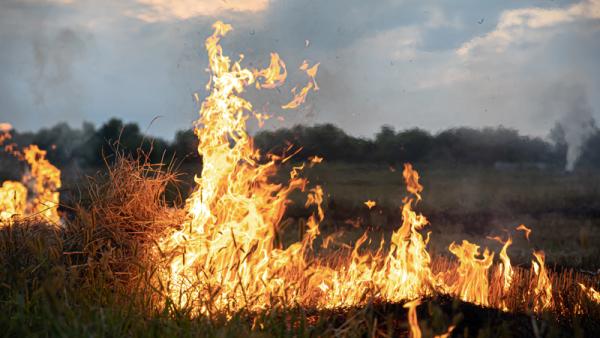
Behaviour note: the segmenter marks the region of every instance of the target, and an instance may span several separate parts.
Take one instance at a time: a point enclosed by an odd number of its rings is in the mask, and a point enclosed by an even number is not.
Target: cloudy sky
[[[170,138],[176,130],[187,128],[198,115],[193,93],[204,95],[204,86],[208,79],[203,41],[211,32],[210,25],[217,19],[233,24],[234,30],[224,41],[225,52],[235,58],[240,53],[245,54],[244,65],[256,67],[267,66],[270,52],[278,52],[287,64],[290,75],[287,85],[279,90],[247,94],[258,110],[285,117],[285,122],[270,120],[265,127],[272,128],[299,123],[333,122],[354,135],[370,136],[386,123],[399,129],[419,127],[434,131],[456,126],[509,126],[528,134],[545,136],[555,122],[583,115],[600,116],[600,0],[561,1],[459,0],[448,1],[360,0],[54,0],[1,0],[0,6],[0,122],[11,122],[18,130],[35,130],[64,120],[77,127],[85,120],[99,124],[114,116],[140,123],[144,130],[155,117],[161,117],[148,128],[150,133]],[[321,64],[317,78],[320,90],[310,94],[306,104],[298,110],[282,111],[280,105],[290,100],[290,88],[307,81],[297,68],[304,59]]]

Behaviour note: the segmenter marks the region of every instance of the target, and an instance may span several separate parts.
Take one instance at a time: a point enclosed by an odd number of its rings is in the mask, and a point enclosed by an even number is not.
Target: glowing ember
[[[366,208],[371,209],[376,206],[376,202],[372,200],[368,200],[363,203],[368,207]]]
[[[313,156],[308,158],[312,166],[313,165],[318,164],[323,162],[323,158],[318,156]]]

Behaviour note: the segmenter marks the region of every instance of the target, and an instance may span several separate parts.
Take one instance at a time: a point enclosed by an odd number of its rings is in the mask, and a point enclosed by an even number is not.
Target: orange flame
[[[5,181],[0,188],[0,226],[9,222],[13,216],[23,215],[25,212],[27,204],[27,189],[21,182]]]
[[[494,254],[489,252],[487,248],[484,251],[481,258],[478,258],[479,254],[479,246],[463,239],[461,246],[453,242],[450,244],[449,249],[459,260],[460,264],[457,270],[458,275],[455,281],[448,287],[448,291],[458,296],[461,300],[485,306],[489,306],[489,292],[488,271],[492,264]]]
[[[18,182],[7,181],[3,183],[0,189],[0,225],[5,224],[14,217],[32,217],[41,218],[56,225],[60,224],[60,217],[58,213],[58,208],[60,196],[58,190],[61,186],[60,171],[45,158],[47,152],[42,150],[36,145],[31,145],[23,150],[23,152],[17,149],[15,143],[4,147],[12,154],[16,156],[19,160],[24,160],[30,165],[30,170],[23,178],[22,183]],[[5,134],[6,136],[0,139],[0,144],[5,140],[10,138],[10,134]],[[31,196],[28,196],[28,186],[32,192]]]
[[[582,283],[578,283],[578,284],[581,289],[586,295],[590,300],[598,304],[600,304],[600,292],[596,290],[592,287],[587,287],[583,284]]]
[[[516,229],[516,230],[521,231],[523,231],[525,234],[526,239],[529,241],[529,237],[532,230],[528,228],[523,224],[520,224]]]
[[[24,149],[24,153],[25,159],[31,167],[31,174],[25,176],[25,182],[32,184],[34,193],[29,212],[43,217],[50,222],[57,224],[61,221],[58,212],[59,200],[60,198],[58,190],[61,186],[61,181],[60,176],[61,172],[46,159],[46,151],[42,150],[36,145],[32,145]]]
[[[0,133],[7,133],[13,129],[12,125],[8,123],[3,122],[1,123],[0,124]]]
[[[403,307],[408,309],[408,321],[410,328],[410,338],[421,338],[422,334],[421,330],[419,326],[418,321],[416,309],[419,304],[420,306],[420,301],[421,300],[417,299],[406,303]]]
[[[297,167],[291,172],[292,178],[287,186],[270,183],[269,179],[275,172],[275,158],[264,164],[259,164],[260,154],[254,147],[245,129],[246,113],[252,111],[252,104],[239,96],[247,85],[251,85],[256,79],[253,73],[223,55],[220,39],[231,30],[231,26],[218,21],[213,26],[214,32],[206,41],[209,58],[211,77],[209,85],[212,91],[202,104],[196,131],[199,140],[198,151],[203,157],[203,167],[201,176],[196,178],[197,188],[187,200],[188,220],[181,229],[164,240],[160,245],[163,251],[174,253],[167,276],[171,284],[170,295],[182,305],[192,305],[203,314],[217,309],[227,311],[245,307],[256,309],[268,306],[271,299],[284,296],[284,280],[280,272],[302,263],[302,243],[297,243],[284,250],[276,249],[274,245],[276,230],[285,209],[289,192],[304,188],[305,181],[297,177]],[[323,216],[319,206],[319,218],[310,224],[309,235],[312,240],[318,233],[317,223]],[[321,190],[313,192],[313,202],[319,202]],[[213,302],[206,301],[209,294]]]
[[[323,158],[318,156],[311,156],[313,157],[309,157],[309,162],[310,160],[311,167],[315,165],[323,162]]]
[[[320,64],[318,63],[309,68],[309,65],[305,59],[299,69],[303,71],[309,76],[309,81],[305,87],[303,87],[297,94],[297,87],[292,88],[292,94],[294,94],[294,98],[288,103],[282,106],[282,109],[294,109],[298,107],[305,102],[309,91],[312,89],[314,91],[318,91],[319,89],[315,78]]]
[[[404,165],[403,176],[409,195],[403,199],[402,223],[393,233],[389,244],[381,240],[376,250],[369,250],[372,243],[366,231],[354,244],[347,256],[334,262],[319,259],[312,251],[315,239],[320,235],[319,227],[325,218],[323,190],[320,185],[308,190],[305,207],[315,209],[309,217],[298,222],[304,230],[301,239],[286,247],[280,242],[279,229],[291,192],[295,190],[305,191],[307,181],[300,176],[307,164],[292,165],[288,183],[273,183],[279,162],[288,161],[291,156],[262,155],[246,131],[246,121],[253,113],[252,104],[241,96],[246,87],[271,88],[284,80],[285,69],[283,63],[275,53],[271,55],[271,64],[267,70],[251,71],[224,55],[219,41],[233,28],[221,22],[213,24],[214,32],[206,41],[210,68],[209,94],[202,103],[195,131],[198,138],[198,151],[203,160],[201,176],[195,178],[196,187],[186,203],[187,221],[159,242],[159,250],[170,259],[162,276],[167,294],[177,305],[191,307],[200,314],[219,312],[230,314],[243,308],[252,311],[283,305],[298,305],[331,308],[361,305],[372,299],[395,302],[421,298],[437,292],[448,293],[466,301],[486,306],[490,305],[489,271],[495,254],[465,240],[459,245],[453,242],[448,248],[459,260],[457,267],[436,275],[431,271],[431,258],[427,250],[429,235],[420,233],[429,223],[426,217],[412,209],[421,200],[423,188],[418,172],[409,164]],[[551,298],[551,286],[541,257],[536,253],[537,262],[533,264],[536,281],[534,292],[542,302],[541,308],[546,308],[548,289]],[[510,289],[514,272],[507,251],[512,242],[510,236],[504,243],[500,254],[503,295]],[[311,79],[305,88],[318,88],[315,79],[319,63],[311,67],[306,62],[300,67]],[[418,301],[407,308],[415,314],[411,324],[413,335],[417,336],[416,308]],[[327,249],[340,234],[325,237],[320,246]],[[322,162],[322,157],[310,157],[308,166]],[[305,96],[295,98],[292,107],[305,101]],[[368,199],[364,204],[372,209],[377,203]],[[360,222],[350,222],[356,227]]]
[[[269,67],[265,69],[261,70],[256,70],[253,72],[256,79],[264,78],[263,84],[256,80],[256,88],[259,89],[263,88],[268,89],[272,89],[282,85],[285,81],[287,77],[287,72],[285,63],[282,61],[277,53],[271,53],[271,59]]]
[[[543,251],[534,251],[533,254],[536,260],[537,261],[532,260],[532,273],[536,278],[532,280],[534,307],[533,306],[534,311],[538,313],[551,308],[553,302],[552,291],[552,284],[548,276],[545,266],[545,255]]]

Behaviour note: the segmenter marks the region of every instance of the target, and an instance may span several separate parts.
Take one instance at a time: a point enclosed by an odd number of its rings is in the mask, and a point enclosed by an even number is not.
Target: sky
[[[198,105],[194,100],[194,93],[205,96],[207,57],[202,45],[216,19],[232,24],[235,29],[223,40],[224,52],[234,58],[244,53],[243,66],[266,67],[271,52],[277,52],[286,63],[289,74],[287,84],[277,90],[246,93],[257,111],[282,116],[285,120],[269,119],[264,128],[288,127],[294,124],[334,123],[353,135],[371,137],[384,123],[399,129],[418,127],[434,132],[457,126],[482,127],[504,125],[529,135],[545,136],[557,121],[586,121],[600,117],[600,0],[563,1],[559,0],[455,0],[451,1],[403,0],[126,0],[81,1],[73,0],[1,0],[0,6],[0,122],[10,122],[17,130],[35,130],[65,121],[76,128],[86,121],[99,125],[114,116],[138,124],[150,134],[171,138],[177,130],[189,128],[198,115]],[[290,88],[306,84],[306,76],[298,68],[303,60],[320,63],[317,79],[320,91],[310,93],[306,103],[297,110],[282,110],[281,105],[291,100]]]

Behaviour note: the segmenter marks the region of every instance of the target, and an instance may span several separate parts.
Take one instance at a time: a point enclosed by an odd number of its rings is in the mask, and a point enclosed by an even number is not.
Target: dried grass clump
[[[74,220],[67,223],[65,231],[65,254],[68,258],[70,267],[82,269],[86,281],[91,282],[100,279],[116,287],[123,286],[127,289],[133,283],[154,267],[155,244],[158,239],[170,229],[178,227],[183,222],[184,214],[182,210],[171,207],[165,198],[165,191],[169,185],[177,183],[177,176],[172,165],[150,164],[146,156],[140,156],[141,160],[118,154],[112,165],[107,165],[107,172],[97,177],[89,178],[87,185],[87,203],[76,206]]]

